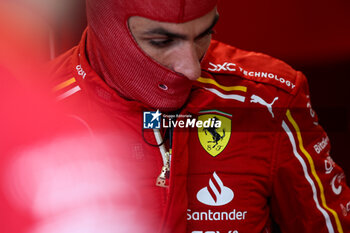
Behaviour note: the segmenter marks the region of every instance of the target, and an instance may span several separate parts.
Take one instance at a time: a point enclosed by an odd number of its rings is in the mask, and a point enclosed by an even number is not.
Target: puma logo
[[[252,95],[251,98],[250,102],[253,103],[258,103],[262,105],[267,107],[268,110],[271,114],[274,119],[274,114],[272,110],[272,106],[275,102],[276,101],[280,98],[276,97],[275,97],[273,101],[270,103],[268,103],[260,97],[256,95]]]

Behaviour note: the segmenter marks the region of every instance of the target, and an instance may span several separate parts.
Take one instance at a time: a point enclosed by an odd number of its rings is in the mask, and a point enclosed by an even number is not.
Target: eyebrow
[[[145,35],[155,35],[153,34],[168,36],[166,37],[177,39],[181,39],[185,40],[189,38],[185,35],[177,33],[171,32],[161,27],[157,27],[157,28],[152,29],[143,33]],[[195,39],[198,39],[206,35],[213,29],[217,22],[219,18],[219,16],[220,15],[216,14],[214,19],[211,25],[205,30],[197,36],[196,37]]]

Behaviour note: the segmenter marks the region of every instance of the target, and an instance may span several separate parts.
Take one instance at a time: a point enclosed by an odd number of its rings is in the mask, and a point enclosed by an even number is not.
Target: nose
[[[201,56],[197,50],[195,45],[191,44],[187,44],[180,48],[177,54],[176,59],[174,62],[173,69],[174,71],[183,75],[189,79],[190,80],[195,80],[199,78],[201,74],[201,70],[200,61]]]

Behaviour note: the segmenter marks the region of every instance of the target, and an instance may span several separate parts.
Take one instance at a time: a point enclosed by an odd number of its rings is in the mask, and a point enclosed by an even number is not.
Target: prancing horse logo
[[[231,121],[232,115],[216,110],[206,110],[199,113],[206,113],[198,117],[198,120],[205,121],[211,118],[214,123],[208,127],[204,127],[198,128],[198,137],[201,144],[204,150],[212,156],[215,157],[223,151],[227,145],[230,139],[231,133]],[[221,127],[215,127],[215,122],[219,121],[221,122]]]
[[[211,135],[213,140],[211,141],[206,141],[209,143],[216,143],[211,147],[214,148],[219,144],[217,143],[225,137],[225,129],[223,129],[223,135],[221,136],[217,131],[218,127],[217,129],[214,125],[213,127],[203,128],[204,133],[205,131],[206,136],[208,131]],[[213,118],[214,124],[215,126],[215,122],[219,121],[218,120],[218,118],[216,117]]]

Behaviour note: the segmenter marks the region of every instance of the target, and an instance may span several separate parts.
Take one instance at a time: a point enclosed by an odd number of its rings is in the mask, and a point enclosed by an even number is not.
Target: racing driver
[[[115,150],[115,156],[122,156],[145,172],[136,185],[146,202],[154,203],[145,207],[149,217],[153,218],[158,232],[191,233],[265,233],[272,232],[295,233],[341,233],[350,232],[350,194],[343,171],[330,157],[330,144],[327,135],[318,123],[317,116],[311,106],[307,81],[303,74],[281,61],[263,54],[244,51],[211,39],[213,28],[218,19],[217,0],[87,0],[87,13],[88,25],[79,45],[53,61],[53,73],[57,98],[65,106],[70,106],[73,113],[92,131],[129,139],[127,144],[114,139],[109,141]],[[129,173],[133,175],[133,168]]]

